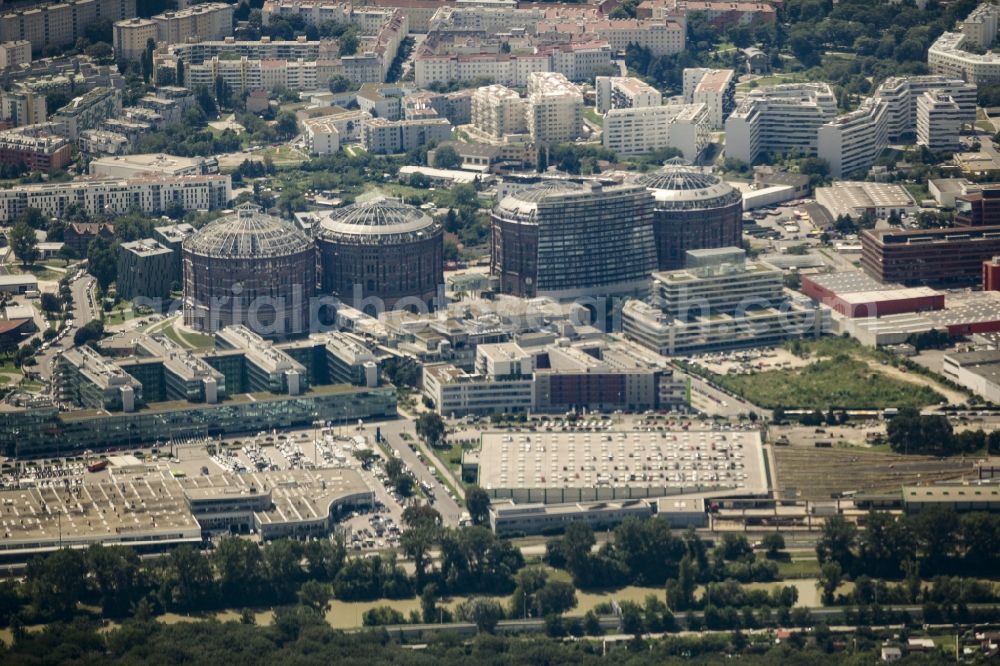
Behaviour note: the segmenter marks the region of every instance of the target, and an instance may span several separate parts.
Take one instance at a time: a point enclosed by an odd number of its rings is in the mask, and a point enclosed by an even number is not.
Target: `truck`
[[[87,467],[88,472],[95,473],[105,470],[108,466],[108,460],[100,460],[90,464]]]

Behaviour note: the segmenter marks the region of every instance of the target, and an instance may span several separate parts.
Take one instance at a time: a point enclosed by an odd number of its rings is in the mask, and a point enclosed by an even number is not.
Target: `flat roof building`
[[[141,298],[140,303],[160,303],[160,307],[153,309],[160,310],[164,304],[164,299],[168,299],[175,283],[179,283],[179,275],[175,272],[176,262],[172,250],[152,239],[142,239],[120,244],[118,252],[117,291],[120,296],[131,301]]]
[[[906,285],[921,284],[966,284],[979,282],[982,274],[982,262],[1000,254],[1000,226],[984,226],[935,229],[866,229],[861,232],[862,250],[861,267],[871,276],[884,282],[898,282]]]
[[[478,453],[478,484],[495,500],[510,499],[519,504],[538,503],[548,504],[645,499],[667,496],[701,494],[712,496],[767,494],[768,487],[759,432],[753,431],[716,431],[695,429],[686,431],[567,433],[563,432],[486,432],[481,435],[481,449]]]
[[[832,217],[849,216],[856,220],[867,214],[879,218],[889,218],[894,212],[898,217],[915,214],[918,208],[917,203],[910,194],[902,185],[891,183],[882,183],[851,181],[841,181],[826,187],[818,187],[815,192],[817,203],[825,207]]]
[[[79,407],[115,411],[133,412],[143,402],[142,386],[139,381],[89,347],[82,346],[66,350],[57,357],[54,381],[56,394],[61,402],[72,404]]]
[[[788,339],[820,336],[829,330],[830,314],[807,299],[796,298],[784,292],[782,272],[774,266],[761,262],[746,262],[742,256],[734,260],[729,253],[717,253],[719,263],[684,269],[654,273],[649,303],[630,299],[623,308],[623,331],[628,338],[664,356],[682,355],[745,347],[770,346]]]
[[[654,107],[662,105],[662,94],[655,88],[635,77],[620,77],[598,76],[595,81],[595,108],[598,113],[604,113],[612,109],[648,107]]]
[[[835,96],[827,83],[800,83],[764,87],[751,90],[726,121],[726,155],[752,165],[762,153],[802,153],[815,155],[817,151],[819,127],[836,118],[837,109]]]
[[[157,174],[169,176],[202,175],[218,173],[218,163],[214,157],[182,157],[157,153],[103,157],[90,162],[90,174],[96,176],[128,178],[143,174]]]

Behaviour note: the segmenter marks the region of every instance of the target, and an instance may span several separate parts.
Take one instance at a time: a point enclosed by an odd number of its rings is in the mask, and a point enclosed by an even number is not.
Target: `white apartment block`
[[[237,60],[221,59],[217,57],[198,65],[190,65],[186,71],[185,83],[193,88],[200,85],[213,86],[218,76],[227,83],[236,95],[248,90],[263,89],[272,90],[281,87],[297,91],[309,91],[327,88],[330,76],[322,77],[320,63],[309,60],[254,60],[244,57]]]
[[[917,103],[924,92],[938,90],[951,96],[963,111],[963,122],[970,124],[975,122],[977,99],[977,87],[958,78],[939,75],[924,75],[926,76],[894,77],[887,79],[876,89],[874,96],[888,104],[888,138],[890,142],[896,142],[916,135]]]
[[[218,173],[218,160],[213,157],[184,157],[155,153],[108,157],[92,160],[89,166],[89,171],[92,176],[128,179],[146,175],[167,176],[207,175]]]
[[[127,60],[139,60],[144,52],[150,39],[158,43],[158,24],[151,19],[139,18],[130,18],[115,23],[113,27],[113,45],[116,58]]]
[[[47,112],[45,95],[22,88],[17,88],[10,90],[0,90],[0,119],[14,127],[44,123],[47,119]]]
[[[179,203],[187,210],[212,210],[225,208],[232,197],[230,175],[160,176],[150,175],[125,179],[109,178],[85,179],[63,183],[48,183],[16,186],[0,190],[0,221],[13,222],[26,208],[37,208],[46,216],[62,217],[69,203],[81,204],[91,216],[110,212],[124,214],[137,207],[147,214],[163,213],[171,203]]]
[[[752,164],[762,152],[816,154],[818,127],[836,118],[836,100],[828,84],[822,83],[806,83],[802,84],[786,84],[760,88],[752,90],[726,121],[726,155]]]
[[[307,149],[311,154],[328,155],[338,152],[340,148],[340,134],[337,128],[337,124],[332,116],[323,116],[302,121],[303,135]]]
[[[383,118],[374,118],[366,123],[362,129],[362,146],[367,152],[375,154],[386,154],[403,153],[423,145],[445,141],[451,139],[453,126],[444,118],[417,120],[404,120],[390,121]]]
[[[735,92],[736,78],[734,70],[723,69],[686,68],[683,72],[683,94],[686,103],[704,103],[709,110],[710,126],[714,129],[722,129],[726,118],[735,108]]]
[[[611,109],[658,106],[662,105],[662,94],[656,89],[637,78],[631,77],[616,77],[598,76],[595,81],[595,108],[598,113],[604,113]]]
[[[453,81],[466,81],[482,77],[503,85],[518,87],[527,86],[529,75],[534,72],[558,72],[575,81],[590,79],[595,69],[611,65],[612,51],[607,42],[590,42],[588,43],[554,44],[539,48],[535,53],[525,54],[490,53],[445,53],[441,54],[419,53],[414,57],[415,84],[421,88],[426,88],[435,83],[447,84]]]
[[[573,84],[562,74],[551,72],[536,72],[529,75],[527,115],[527,128],[532,140],[537,144],[572,141],[581,135],[583,121],[583,96],[579,88]]]
[[[32,61],[31,54],[31,42],[24,40],[15,40],[12,41],[0,43],[0,69],[5,69],[14,68],[22,64],[27,64]]]
[[[677,54],[685,49],[685,26],[680,23],[669,20],[611,20],[589,16],[574,19],[556,18],[538,24],[535,29],[536,36],[543,38],[564,39],[568,34],[573,41],[589,39],[605,40],[615,52],[623,52],[631,43],[647,49],[655,56]]]
[[[670,147],[679,149],[686,160],[694,161],[708,145],[711,139],[708,110],[704,104],[691,104],[612,109],[604,115],[602,138],[603,145],[620,155],[642,154]]]
[[[302,121],[303,126],[307,127],[311,124],[315,126],[320,134],[328,130],[323,130],[324,126],[329,127],[337,132],[339,146],[347,143],[358,142],[362,140],[365,125],[374,118],[370,113],[359,110],[349,110],[341,112],[309,119]]]
[[[443,6],[436,10],[429,22],[428,32],[484,32],[488,34],[507,33],[518,31],[533,35],[536,25],[545,19],[545,13],[542,9],[528,8]]]
[[[959,136],[964,117],[964,112],[953,98],[945,92],[935,91],[924,92],[917,101],[917,143],[924,146],[933,151],[956,150],[960,148]]]
[[[818,131],[818,157],[826,161],[833,177],[842,178],[859,171],[867,172],[888,144],[888,105],[883,101],[876,98],[866,98],[856,111],[844,114],[821,126]]]
[[[75,43],[78,38],[84,35],[85,29],[94,22],[106,18],[116,21],[137,15],[135,0],[66,0],[62,2],[24,3],[19,8],[5,9],[0,15],[0,42],[23,40],[30,42],[34,50],[40,51],[49,46],[63,46]]]
[[[1000,7],[984,3],[976,7],[963,21],[961,27],[962,34],[966,37],[969,43],[984,49],[989,49],[995,41],[1000,23]]]
[[[974,85],[1000,83],[1000,55],[990,52],[983,55],[974,54],[964,49],[969,38],[964,34],[955,32],[944,32],[930,47],[928,53],[928,66],[932,73],[952,77],[960,78]]]
[[[157,44],[174,44],[178,43],[220,39],[233,35],[233,14],[235,5],[217,2],[194,5],[183,9],[153,16],[151,20],[156,24],[157,30]]]
[[[516,91],[501,85],[496,84],[478,88],[472,97],[472,125],[481,132],[491,137],[499,139],[507,135],[522,134],[527,133],[527,103]]]

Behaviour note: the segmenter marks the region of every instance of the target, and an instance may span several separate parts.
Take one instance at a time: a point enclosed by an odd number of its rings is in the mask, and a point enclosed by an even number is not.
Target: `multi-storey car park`
[[[463,473],[477,478],[478,484],[495,500],[511,499],[518,504],[537,502],[548,504],[641,499],[680,496],[722,497],[765,495],[769,486],[758,431],[720,431],[692,429],[648,432],[485,432],[481,438],[481,448],[463,456]]]
[[[351,510],[373,506],[375,494],[362,476],[353,469],[340,468],[239,474],[223,473],[186,477],[147,467],[130,456],[111,457],[111,466],[96,479],[75,478],[73,485],[41,487],[26,493],[24,489],[0,490],[5,512],[0,521],[0,560],[16,561],[61,548],[83,548],[95,544],[130,546],[142,552],[160,551],[182,544],[200,544],[207,534],[253,530],[265,540],[283,537],[302,538],[329,534],[338,519]]]

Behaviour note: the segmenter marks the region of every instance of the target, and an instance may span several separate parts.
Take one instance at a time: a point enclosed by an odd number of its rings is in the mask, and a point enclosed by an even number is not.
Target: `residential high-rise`
[[[577,138],[582,131],[582,123],[583,97],[578,87],[573,84],[562,74],[551,72],[534,72],[529,77],[528,91],[527,128],[532,140],[537,144],[571,141]]]
[[[608,186],[592,181],[581,184],[560,180],[550,180],[503,197],[492,211],[491,273],[499,278],[501,292],[526,297],[545,296],[561,299],[643,293],[648,285],[649,275],[656,265],[656,249],[652,226],[653,200],[645,188],[636,185]]]
[[[500,139],[507,135],[522,134],[527,131],[526,103],[516,91],[498,84],[478,88],[472,96],[472,126],[490,137]]]
[[[919,98],[917,104],[917,143],[925,146],[933,151],[958,150],[961,146],[959,139],[961,127],[965,118],[965,114],[955,99],[943,91],[934,90],[923,93]]]
[[[842,115],[819,127],[817,138],[817,156],[826,161],[829,166],[831,175],[838,178],[845,177],[860,171],[867,172],[888,144],[888,131],[887,127],[888,107],[886,103],[876,98],[866,98],[856,110]]]
[[[637,78],[631,77],[620,77],[598,76],[595,82],[595,107],[598,113],[604,113],[611,109],[650,107],[660,106],[662,102],[662,94],[655,88]]]
[[[116,58],[127,60],[139,60],[147,48],[148,40],[158,41],[158,26],[154,20],[142,18],[129,18],[115,23],[113,27],[113,45]]]
[[[918,100],[926,91],[937,90],[951,96],[963,111],[963,123],[972,124],[976,119],[977,87],[958,78],[940,75],[925,75],[921,76],[892,77],[882,82],[872,96],[887,104],[887,117],[888,141],[893,142],[912,139],[916,134]]]
[[[683,92],[686,103],[704,103],[708,109],[710,126],[714,129],[721,129],[724,125],[725,120],[735,108],[735,92],[736,78],[734,70],[724,69],[686,68],[683,73]]]
[[[751,91],[726,121],[726,155],[751,164],[763,153],[802,153],[816,155],[819,127],[835,118],[837,110],[836,99],[827,83],[804,83],[800,84],[785,84],[759,88]]]
[[[8,69],[17,67],[20,65],[30,63],[32,58],[31,49],[31,43],[26,40],[15,40],[12,41],[0,43],[0,69]]]
[[[669,105],[611,109],[606,112],[603,121],[602,141],[604,146],[621,155],[642,154],[666,148],[677,148],[688,161],[695,161],[710,142],[711,138],[708,108],[703,104],[673,104]]]

